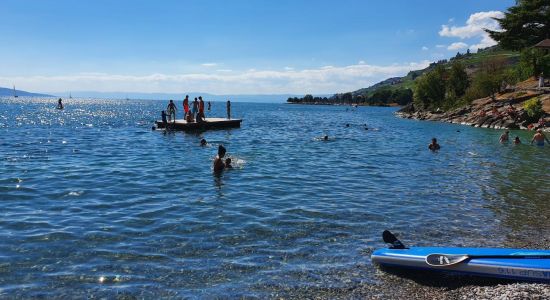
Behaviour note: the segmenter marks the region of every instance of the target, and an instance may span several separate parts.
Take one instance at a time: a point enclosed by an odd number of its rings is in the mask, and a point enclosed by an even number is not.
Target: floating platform
[[[176,121],[166,122],[168,129],[173,130],[189,131],[198,130],[224,129],[229,128],[239,128],[242,121],[242,119],[211,118],[205,118],[205,121],[199,122],[188,122],[182,119],[176,119]],[[162,129],[164,128],[164,124],[161,120],[157,120],[156,123],[157,128]]]

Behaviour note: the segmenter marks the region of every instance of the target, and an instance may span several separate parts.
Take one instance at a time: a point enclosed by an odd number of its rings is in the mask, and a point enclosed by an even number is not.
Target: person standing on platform
[[[175,122],[176,118],[176,111],[177,109],[175,104],[172,99],[170,101],[167,107],[168,113],[168,121],[170,122],[173,115],[173,122]]]
[[[207,108],[209,112],[211,109],[211,103],[209,100],[208,104],[208,108]]]
[[[184,115],[184,119],[186,119],[187,114],[189,111],[189,101],[188,97],[190,96],[186,95],[184,100],[183,101]]]
[[[199,112],[197,116],[197,122],[202,121],[200,122],[205,121],[204,106],[204,102],[201,95],[200,97],[199,95]]]
[[[192,110],[193,118],[196,119],[196,115],[198,111],[198,101],[196,97],[195,96],[194,101],[192,106]]]
[[[227,119],[231,119],[231,105],[230,100],[227,100],[226,109],[227,107]]]

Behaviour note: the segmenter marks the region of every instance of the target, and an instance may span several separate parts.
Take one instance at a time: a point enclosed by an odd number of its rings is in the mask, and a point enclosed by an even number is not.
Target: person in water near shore
[[[206,139],[202,138],[204,139],[201,139],[200,144],[202,146],[206,146],[207,144],[207,143]]]
[[[218,154],[214,160],[213,165],[214,172],[220,172],[224,170],[225,166],[223,159],[226,153],[226,150],[224,146],[223,145],[219,145],[218,150]]]
[[[515,145],[520,144],[521,144],[521,142],[519,136],[516,136],[514,139],[514,144],[517,144]]]
[[[63,102],[62,104],[62,99],[60,98],[59,97],[57,107],[55,108],[60,109],[64,109]]]
[[[175,123],[176,117],[176,111],[177,109],[175,103],[172,101],[174,100],[170,100],[168,105],[167,107],[168,115],[168,119],[169,123],[172,119],[172,115],[173,116],[173,120]]]
[[[328,141],[329,138],[328,135],[325,135],[323,138],[324,141]]]
[[[234,167],[231,164],[232,161],[231,158],[227,157],[229,158],[226,158],[225,163],[225,168],[227,169],[231,169]]]
[[[437,143],[437,139],[436,138],[432,138],[432,142],[430,143],[428,147],[430,151],[435,151],[440,149],[440,145]]]
[[[509,138],[509,131],[507,130],[500,136],[499,141],[501,143],[503,143],[508,142]]]
[[[230,100],[227,100],[226,106],[227,112],[227,119],[231,119],[231,105]]]
[[[544,142],[550,143],[550,139],[549,141],[548,139],[542,131],[542,129],[537,129],[537,130],[531,141],[531,143],[532,145],[535,140],[537,146],[544,146]]]
[[[189,101],[188,97],[190,96],[186,95],[184,100],[183,101],[184,117],[185,120],[187,115],[187,114],[189,110]]]

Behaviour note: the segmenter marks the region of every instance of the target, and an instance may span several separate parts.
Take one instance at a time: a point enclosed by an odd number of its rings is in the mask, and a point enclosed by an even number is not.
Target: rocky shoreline
[[[529,80],[493,97],[482,98],[475,100],[470,104],[466,106],[445,112],[421,110],[416,108],[411,104],[404,107],[395,113],[398,117],[422,120],[439,121],[470,126],[485,128],[502,129],[530,129],[544,127],[544,130],[549,131],[550,127],[550,91],[550,87],[540,88],[536,88],[536,80]],[[537,96],[541,100],[545,114],[543,117],[546,121],[545,127],[537,122],[529,121],[529,117],[523,107],[524,102]]]

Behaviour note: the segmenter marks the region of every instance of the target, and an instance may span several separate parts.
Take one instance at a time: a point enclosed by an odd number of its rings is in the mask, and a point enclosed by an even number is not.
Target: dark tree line
[[[401,88],[396,89],[387,87],[389,88],[379,88],[372,93],[360,94],[354,94],[350,92],[341,94],[337,94],[329,98],[325,97],[314,97],[308,94],[301,98],[295,97],[288,98],[287,103],[304,104],[339,105],[350,105],[352,104],[378,106],[386,106],[395,104],[400,105],[405,105],[412,102],[413,98],[413,92],[411,89]]]

